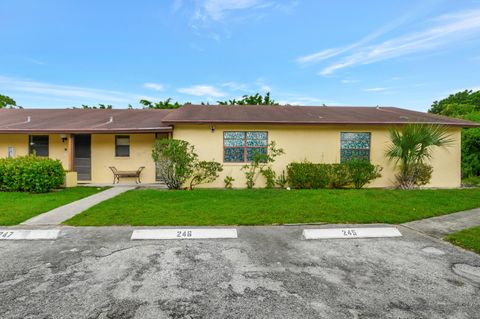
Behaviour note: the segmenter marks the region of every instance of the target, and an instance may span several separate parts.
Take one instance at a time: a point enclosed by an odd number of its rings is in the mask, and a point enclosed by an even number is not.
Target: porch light
[[[210,125],[209,127],[211,131],[211,133],[214,133],[215,131],[215,126],[214,125]]]
[[[60,136],[62,140],[62,141],[64,144],[67,140],[67,135],[65,134],[61,134]]]

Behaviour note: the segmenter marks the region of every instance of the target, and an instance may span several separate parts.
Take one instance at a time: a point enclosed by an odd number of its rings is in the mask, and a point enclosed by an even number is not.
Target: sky
[[[327,1],[305,0],[292,1],[270,0],[146,0],[138,1],[116,0],[57,0],[1,0],[0,8],[0,93],[16,100],[18,105],[35,108],[61,108],[104,103],[122,109],[131,104],[138,108],[140,98],[156,101],[171,97],[174,101],[196,103],[232,99],[247,94],[271,92],[271,97],[282,104],[303,105],[395,106],[426,111],[434,101],[464,89],[480,89],[480,0],[343,0]]]

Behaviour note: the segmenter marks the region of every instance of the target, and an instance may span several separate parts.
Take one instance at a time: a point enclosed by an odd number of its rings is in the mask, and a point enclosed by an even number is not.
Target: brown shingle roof
[[[109,110],[97,109],[0,109],[0,133],[106,133],[113,132],[124,133],[147,132],[167,132],[172,130],[171,126],[162,123],[162,119],[172,110],[155,110],[143,109],[139,110],[113,109]]]
[[[344,106],[334,107],[292,106],[229,106],[207,105],[186,105],[181,108],[169,114],[163,119],[164,123],[174,124],[189,123],[244,123],[279,124],[391,124],[426,123],[466,127],[480,126],[478,123],[431,114],[392,107],[348,107]]]
[[[112,133],[167,132],[172,131],[172,124],[191,123],[238,123],[267,124],[309,124],[313,125],[326,124],[384,124],[430,123],[464,127],[471,127],[480,126],[478,123],[431,114],[390,107],[321,107],[299,106],[216,106],[186,105],[176,110],[163,110],[141,109],[132,110],[118,109],[108,110],[76,109],[0,109],[0,133]]]

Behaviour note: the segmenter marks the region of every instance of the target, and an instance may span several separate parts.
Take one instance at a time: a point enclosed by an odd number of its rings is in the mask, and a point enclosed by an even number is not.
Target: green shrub
[[[281,174],[277,176],[275,183],[281,188],[286,188],[287,184],[288,184],[288,180],[284,170],[283,170]]]
[[[290,187],[298,189],[312,189],[325,188],[329,185],[330,181],[329,172],[329,164],[316,164],[308,162],[303,162],[301,163],[292,163],[287,166],[287,170],[289,183]]]
[[[381,173],[382,169],[379,165],[376,166],[365,160],[354,159],[345,163],[345,168],[346,166],[349,176],[349,178],[354,187],[358,189],[362,187],[370,182],[375,179],[381,177]]]
[[[423,186],[429,183],[433,171],[433,167],[427,164],[419,162],[421,163],[416,163],[406,168],[404,166],[400,166],[402,172],[396,175],[396,179],[398,183],[399,188],[406,189],[411,189],[415,187]]]
[[[270,189],[275,187],[276,183],[275,184],[276,178],[276,174],[274,170],[269,166],[260,170],[261,173],[264,177],[266,181],[266,188]]]
[[[348,186],[352,186],[356,188],[360,188],[380,176],[381,167],[373,165],[366,161],[354,160],[349,162],[338,164],[316,164],[307,162],[299,163],[290,163],[287,168],[289,185],[293,188],[300,189],[337,188],[343,188]]]
[[[63,185],[65,173],[60,161],[47,158],[32,156],[26,156],[24,157],[10,158],[0,159],[0,191],[6,191],[13,192],[15,191],[37,193],[44,193]]]
[[[480,176],[480,128],[471,128],[467,129],[463,129],[462,132],[461,142],[462,146],[461,164],[463,177],[467,177]]]
[[[268,145],[268,149],[266,153],[255,151],[253,155],[252,161],[242,166],[241,169],[245,175],[247,188],[252,189],[256,182],[258,176],[262,171],[267,170],[274,161],[276,157],[284,154],[284,150],[281,148],[277,148],[275,141],[271,141]],[[273,176],[273,181],[275,180],[275,176]],[[267,186],[269,181],[267,179]],[[274,186],[274,181],[272,186]]]
[[[480,187],[480,176],[476,176],[474,177],[469,177],[462,180],[462,185],[469,187]]]
[[[196,185],[213,182],[219,177],[218,173],[224,170],[220,163],[213,161],[199,161],[198,156],[195,152],[194,146],[184,140],[170,139],[157,139],[152,150],[152,157],[156,164],[158,169],[158,173],[169,189],[178,189],[182,188],[184,184],[190,181],[188,189],[192,190]]]
[[[343,164],[322,164],[324,165],[328,165],[327,169],[329,178],[329,185],[327,185],[331,188],[343,188],[350,184],[351,184],[351,180],[350,175],[349,168],[347,165]]]
[[[227,176],[224,178],[225,188],[228,189],[232,189],[233,185],[233,181],[235,181],[235,179],[231,176]]]
[[[194,165],[197,160],[198,156],[194,151],[194,147],[187,142],[182,140],[170,139],[160,139],[155,141],[152,151],[152,159],[156,162],[158,169],[158,173],[169,189],[180,189],[186,181],[193,175]]]
[[[223,172],[223,167],[220,163],[213,161],[197,161],[194,165],[194,167],[190,183],[189,189],[192,190],[196,186],[201,184],[210,183],[214,182],[219,176],[219,172]]]

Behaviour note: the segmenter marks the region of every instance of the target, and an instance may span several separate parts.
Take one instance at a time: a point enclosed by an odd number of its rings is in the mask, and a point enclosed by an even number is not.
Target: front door
[[[80,135],[74,135],[74,168],[77,173],[79,181],[91,181],[91,135],[85,134]]]

